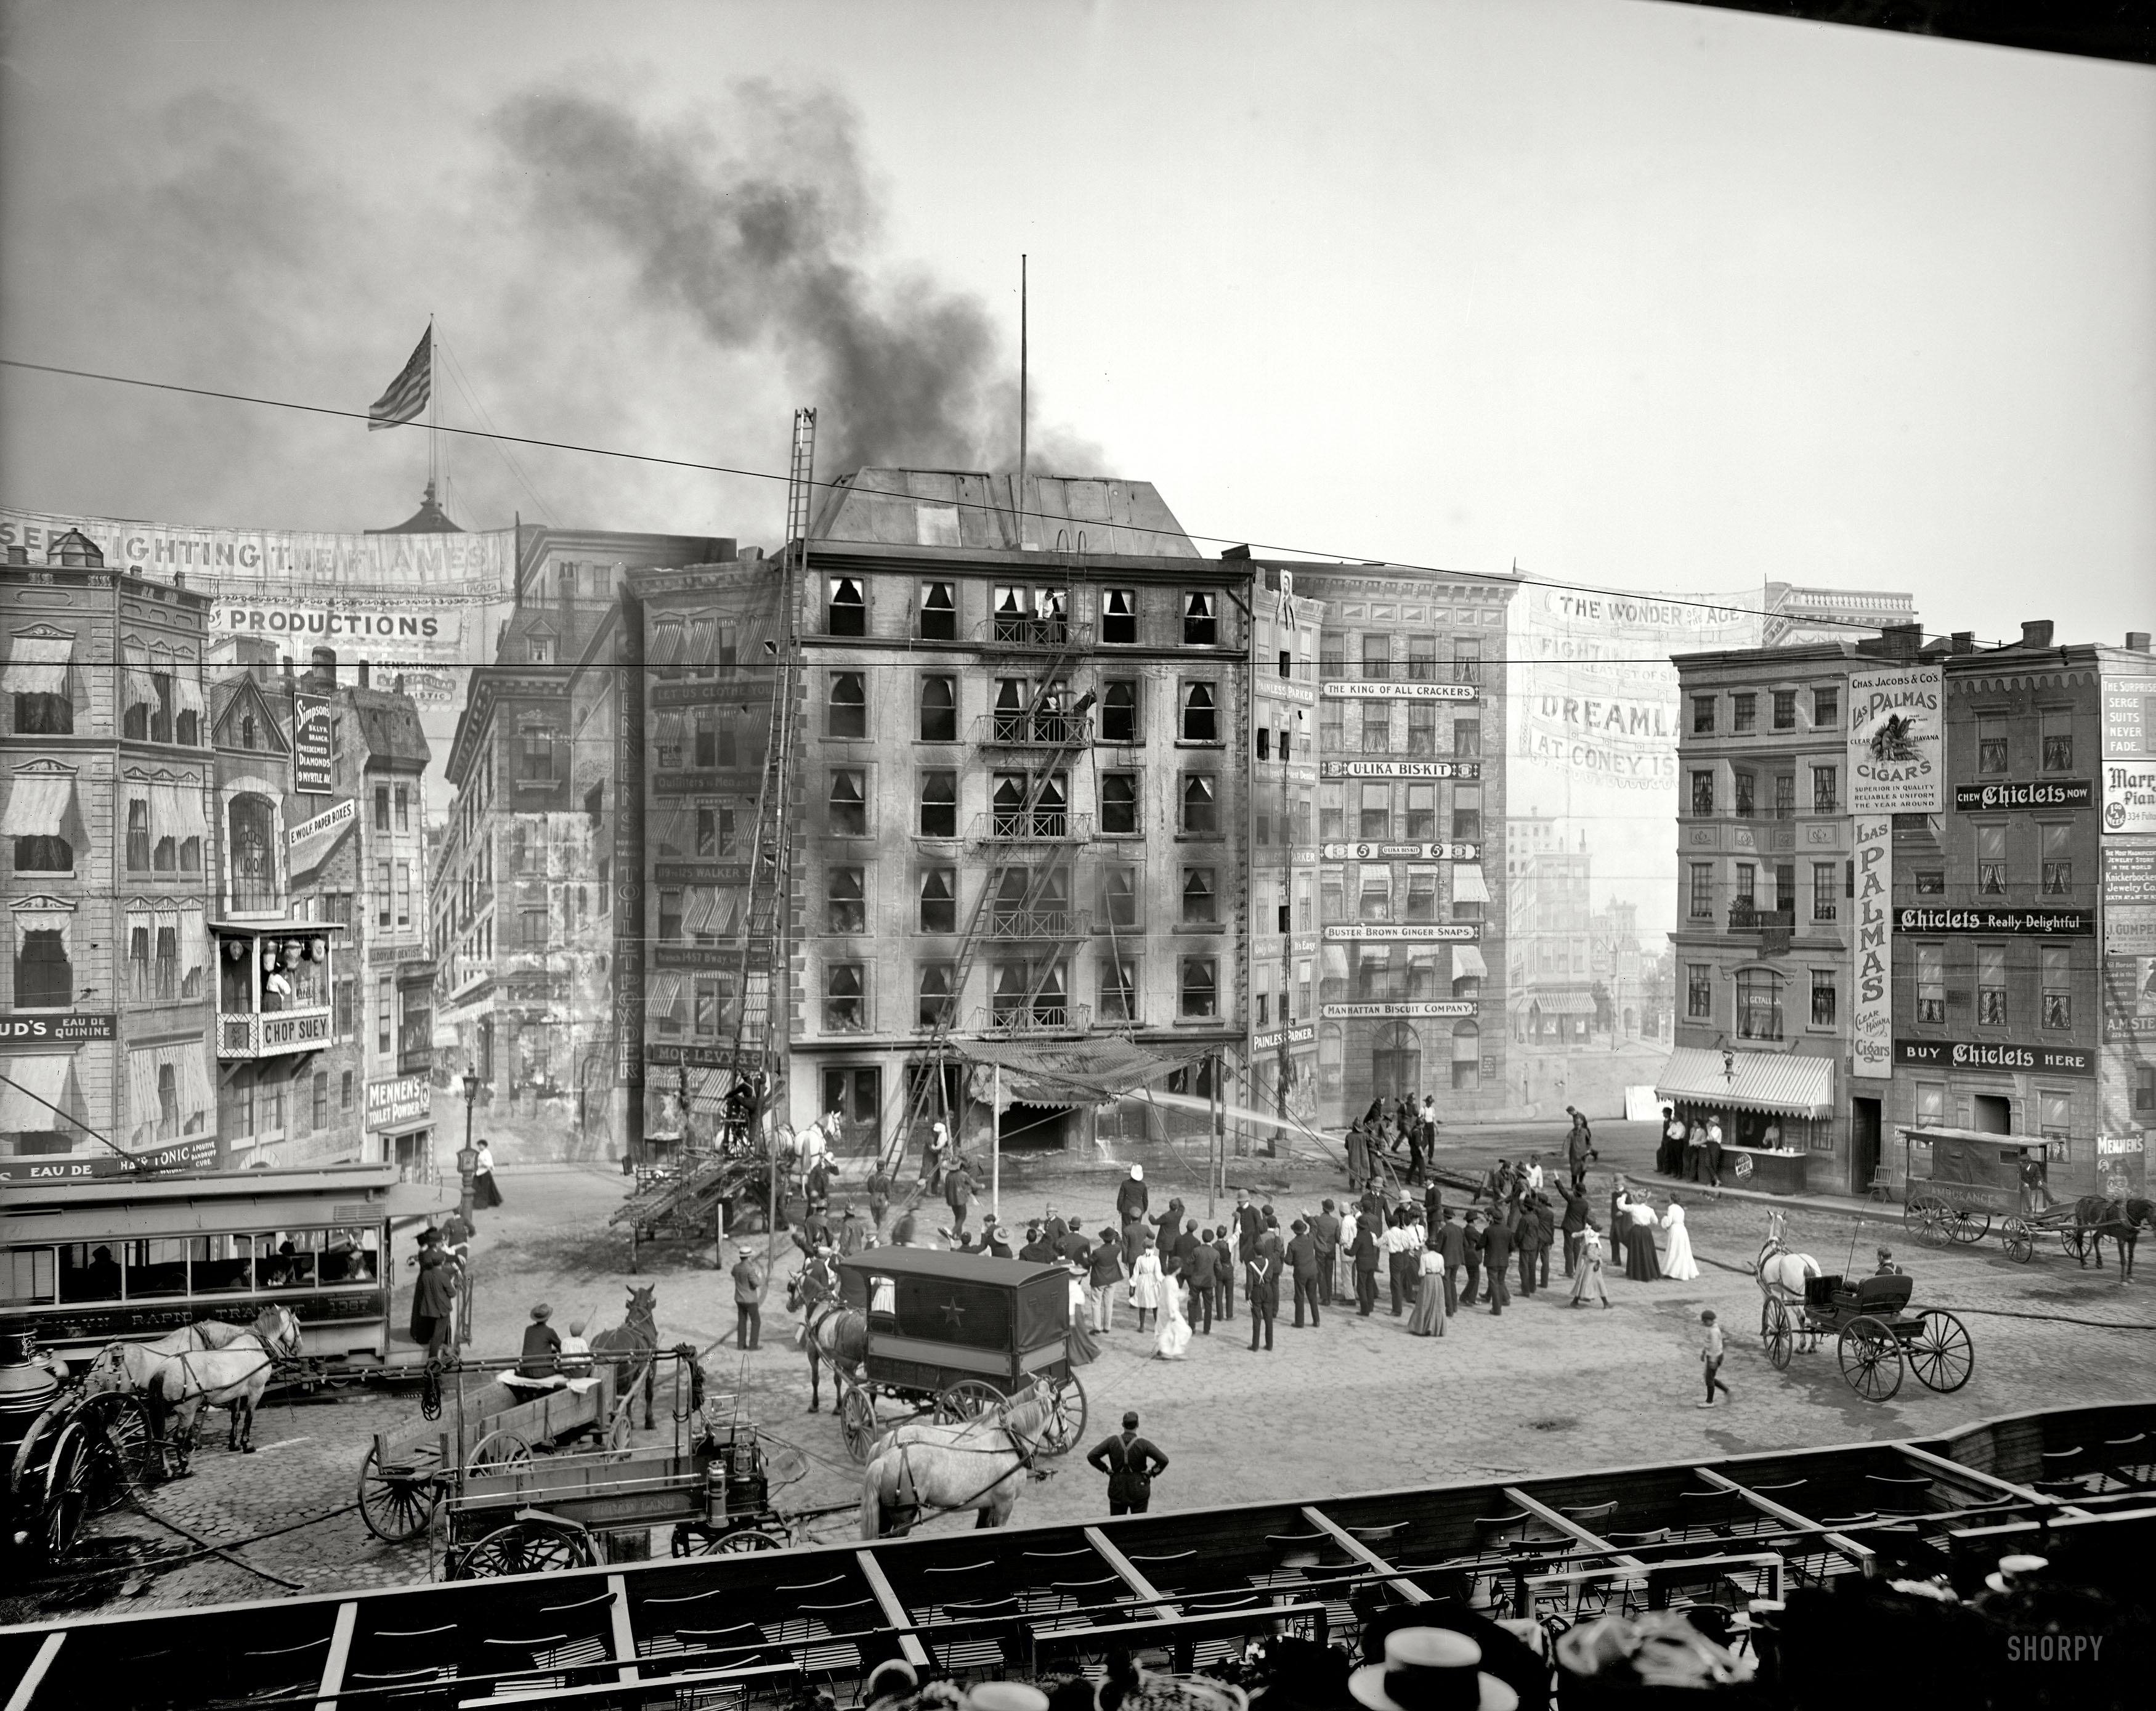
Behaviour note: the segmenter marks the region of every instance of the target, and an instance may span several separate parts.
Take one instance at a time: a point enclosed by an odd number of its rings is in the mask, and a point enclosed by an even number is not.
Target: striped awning
[[[685,625],[680,619],[661,618],[653,623],[645,664],[653,667],[670,666],[680,663],[685,637]]]
[[[1461,944],[1452,947],[1452,975],[1455,979],[1466,977],[1487,978],[1488,971],[1485,960],[1476,946]]]
[[[677,805],[657,811],[651,821],[654,835],[661,849],[682,860],[690,857],[694,854],[695,810],[689,807]]]
[[[1655,1087],[1658,1097],[1811,1118],[1830,1117],[1834,1107],[1834,1066],[1830,1059],[1746,1050],[1735,1051],[1726,1071],[1722,1052],[1710,1048],[1676,1048]]]
[[[1520,1010],[1536,1009],[1546,1015],[1593,1015],[1596,1010],[1594,1000],[1589,993],[1564,990],[1529,991],[1515,1000],[1515,1008]]]
[[[80,1139],[84,1104],[74,1077],[73,1053],[0,1057],[0,1133],[13,1133],[59,1131]]]
[[[75,780],[72,774],[18,773],[13,776],[4,814],[0,815],[0,839],[60,836],[74,795]]]
[[[1491,899],[1480,865],[1464,863],[1454,866],[1454,899],[1455,902],[1489,902]]]
[[[64,695],[66,674],[74,646],[73,635],[62,637],[11,636],[6,664],[0,665],[0,693]]]
[[[647,1011],[651,1016],[678,1020],[682,993],[686,977],[679,972],[663,970],[652,974],[647,995]]]

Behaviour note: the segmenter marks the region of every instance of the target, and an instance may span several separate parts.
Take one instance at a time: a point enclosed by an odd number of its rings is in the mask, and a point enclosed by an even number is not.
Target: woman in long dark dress
[[[1628,1195],[1622,1209],[1625,1219],[1625,1274],[1630,1281],[1658,1282],[1661,1275],[1654,1236],[1655,1220],[1650,1202],[1644,1198],[1634,1199]]]

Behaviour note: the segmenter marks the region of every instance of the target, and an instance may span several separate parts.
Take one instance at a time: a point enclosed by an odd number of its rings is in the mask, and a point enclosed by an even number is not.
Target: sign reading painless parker
[[[1881,813],[1853,816],[1856,928],[1851,1072],[1856,1078],[1891,1080],[1893,1063],[1891,961],[1892,836],[1892,815]]]
[[[1850,776],[1850,806],[1853,813],[1942,812],[1943,668],[1934,666],[1852,672],[1849,682],[1846,756]]]
[[[327,697],[301,693],[295,696],[294,765],[295,790],[300,794],[325,795],[332,794],[334,759],[331,701]]]

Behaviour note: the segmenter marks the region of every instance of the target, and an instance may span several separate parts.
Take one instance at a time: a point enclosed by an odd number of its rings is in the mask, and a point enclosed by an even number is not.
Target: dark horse
[[[655,1322],[655,1286],[630,1286],[624,1325],[600,1332],[591,1339],[594,1360],[610,1362],[616,1369],[618,1391],[626,1405],[633,1405],[634,1394],[639,1382],[642,1385],[646,1431],[653,1429],[657,1337]]]
[[[813,1264],[797,1273],[788,1282],[788,1308],[804,1314],[797,1338],[807,1354],[812,1383],[811,1411],[820,1411],[820,1369],[826,1360],[832,1365],[839,1395],[844,1394],[839,1375],[856,1374],[867,1353],[867,1324],[865,1314],[844,1305],[825,1267]]]
[[[2101,1269],[2101,1241],[2108,1236],[2116,1244],[2122,1284],[2132,1280],[2135,1248],[2139,1231],[2144,1225],[2156,1233],[2156,1203],[2143,1197],[2120,1199],[2094,1195],[2080,1197],[2074,1202],[2075,1229],[2082,1241],[2081,1263],[2085,1269],[2091,1251]]]

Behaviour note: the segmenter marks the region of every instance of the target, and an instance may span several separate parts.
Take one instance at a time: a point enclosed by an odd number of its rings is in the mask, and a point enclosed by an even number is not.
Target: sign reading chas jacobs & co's
[[[1849,680],[1846,758],[1850,774],[1850,807],[1852,812],[1940,812],[1942,809],[1942,751],[1943,667],[1933,666],[1852,672]]]

